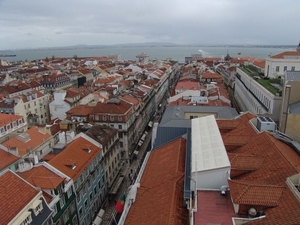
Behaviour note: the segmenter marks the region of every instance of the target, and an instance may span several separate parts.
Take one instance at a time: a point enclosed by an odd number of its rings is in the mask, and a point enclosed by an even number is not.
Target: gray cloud
[[[300,1],[290,0],[266,0],[262,1],[254,0],[247,0],[243,1],[237,0],[152,0],[133,0],[129,1],[117,0],[93,0],[85,1],[73,0],[53,1],[19,0],[1,0],[0,5],[0,49],[60,46],[82,44],[117,44],[124,43],[164,41],[186,44],[297,44],[300,37],[300,31],[298,27],[298,10],[300,6]]]

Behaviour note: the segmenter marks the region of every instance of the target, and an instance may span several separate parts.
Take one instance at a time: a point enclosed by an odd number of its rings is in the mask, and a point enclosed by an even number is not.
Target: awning
[[[138,144],[138,146],[140,146],[144,143],[143,142],[141,139]]]
[[[142,141],[144,141],[146,137],[146,134],[143,134],[141,138]]]
[[[148,124],[149,127],[152,127],[153,126],[153,122],[151,120]]]
[[[125,177],[119,177],[118,181],[114,184],[112,190],[111,188],[110,194],[116,194],[124,178]]]

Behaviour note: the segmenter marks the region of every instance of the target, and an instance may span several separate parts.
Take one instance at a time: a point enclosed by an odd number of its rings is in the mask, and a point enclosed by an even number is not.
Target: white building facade
[[[249,111],[256,114],[268,114],[274,121],[278,121],[280,116],[281,106],[282,102],[282,98],[279,94],[275,95],[269,91],[255,80],[254,78],[250,76],[239,68],[237,70],[235,81],[235,86],[234,97],[238,103],[242,111]]]
[[[300,48],[298,45],[297,51],[287,51],[270,57],[266,58],[265,65],[265,76],[271,78],[276,78],[280,77],[284,78],[284,72],[287,71],[299,71],[300,69]]]

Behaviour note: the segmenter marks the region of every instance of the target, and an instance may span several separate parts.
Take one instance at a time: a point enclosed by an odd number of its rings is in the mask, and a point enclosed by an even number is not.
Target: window
[[[13,123],[13,128],[16,128],[17,126],[17,122],[15,120]]]
[[[118,128],[121,129],[122,129],[122,125],[118,125]]]
[[[112,114],[110,117],[110,121],[114,121],[114,116]]]
[[[114,124],[110,124],[110,127],[114,128]]]
[[[72,188],[70,188],[67,190],[67,194],[68,198],[70,198],[72,194]]]
[[[60,204],[61,210],[65,204],[65,200],[63,195],[60,200]]]
[[[28,215],[23,222],[24,225],[27,224],[31,224],[32,220],[32,219],[31,215]]]
[[[295,71],[295,66],[292,66],[291,69],[291,71]]]
[[[103,121],[106,121],[107,119],[106,115],[103,115]],[[97,118],[97,115],[96,116]]]
[[[287,66],[284,66],[284,71],[288,70],[287,69]]]
[[[118,116],[118,121],[122,121],[122,116]]]
[[[83,197],[86,193],[86,189],[85,185],[82,189],[83,195]]]
[[[1,127],[0,130],[0,134],[4,133],[5,132],[4,127]]]
[[[83,213],[82,206],[79,210],[79,213],[80,217],[81,217]]]
[[[30,108],[30,104],[29,103],[27,107]]]
[[[120,146],[122,149],[123,145],[123,142],[120,142]]]
[[[10,124],[6,125],[6,130],[10,130],[11,128]]]
[[[78,193],[77,198],[77,203],[79,203],[81,199],[80,198],[80,193]]]
[[[64,224],[67,224],[68,219],[69,221],[68,213],[64,213],[63,218],[64,220]]]
[[[281,67],[277,66],[276,67],[276,72],[279,72],[279,68]]]
[[[19,125],[22,124],[22,119],[19,119],[18,122]]]

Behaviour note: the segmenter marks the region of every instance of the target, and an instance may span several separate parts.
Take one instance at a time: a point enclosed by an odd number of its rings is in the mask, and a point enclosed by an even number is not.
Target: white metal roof
[[[212,115],[209,116],[192,119],[191,142],[191,151],[192,163],[191,168],[192,172],[201,171],[220,168],[225,167],[229,167],[230,163],[228,157],[216,120],[214,116]]]

